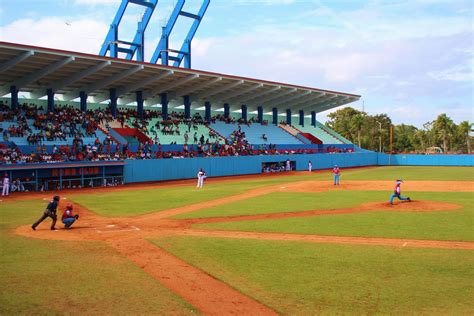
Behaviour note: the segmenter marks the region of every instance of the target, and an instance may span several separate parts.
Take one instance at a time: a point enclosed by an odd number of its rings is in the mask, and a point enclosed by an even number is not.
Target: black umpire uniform
[[[40,219],[32,225],[32,229],[35,230],[38,225],[47,218],[50,217],[52,220],[51,230],[56,230],[55,225],[57,220],[57,216],[56,214],[57,208],[60,198],[59,196],[54,196],[53,200],[49,203]]]

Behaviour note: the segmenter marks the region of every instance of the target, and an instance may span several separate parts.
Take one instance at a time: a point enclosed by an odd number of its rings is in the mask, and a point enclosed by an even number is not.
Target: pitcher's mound
[[[442,211],[446,211],[455,210],[461,208],[461,205],[452,203],[433,201],[412,200],[411,202],[405,201],[394,201],[394,204],[392,205],[388,202],[381,202],[369,203],[365,205],[372,208],[376,208],[381,210],[402,211],[406,211],[423,212]]]

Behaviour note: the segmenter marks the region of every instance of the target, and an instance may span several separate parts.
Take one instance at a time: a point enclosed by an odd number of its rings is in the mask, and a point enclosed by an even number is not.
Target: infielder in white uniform
[[[201,168],[198,173],[197,176],[198,180],[197,184],[197,188],[202,188],[204,180],[206,177],[205,172],[201,169],[203,168]]]
[[[312,172],[312,163],[310,160],[308,163],[308,171],[311,172]]]
[[[7,174],[5,174],[5,176],[3,180],[3,185],[2,196],[7,196],[9,195],[10,181],[10,180]]]

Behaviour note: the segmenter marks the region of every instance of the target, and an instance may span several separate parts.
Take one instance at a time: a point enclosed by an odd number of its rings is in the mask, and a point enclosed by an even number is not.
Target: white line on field
[[[405,242],[403,245],[404,248],[408,243],[409,242]]]
[[[98,233],[102,233],[115,232],[119,232],[136,231],[140,231],[140,229],[139,228],[134,226],[130,226],[131,229],[123,229],[113,230],[109,230],[105,231],[97,230]]]

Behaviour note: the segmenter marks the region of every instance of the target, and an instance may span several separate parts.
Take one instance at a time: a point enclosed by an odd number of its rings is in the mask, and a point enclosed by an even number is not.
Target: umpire
[[[60,200],[60,196],[54,196],[52,200],[49,203],[40,219],[32,225],[32,229],[35,230],[38,225],[48,217],[50,217],[52,220],[51,230],[56,230],[55,226],[57,219],[56,211],[57,211],[58,204]]]

